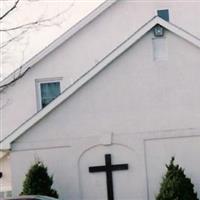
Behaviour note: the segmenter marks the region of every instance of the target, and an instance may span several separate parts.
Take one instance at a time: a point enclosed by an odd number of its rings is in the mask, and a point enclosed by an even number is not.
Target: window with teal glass
[[[59,95],[60,95],[60,82],[47,82],[45,83],[40,83],[41,103],[41,107],[44,108],[46,106]]]

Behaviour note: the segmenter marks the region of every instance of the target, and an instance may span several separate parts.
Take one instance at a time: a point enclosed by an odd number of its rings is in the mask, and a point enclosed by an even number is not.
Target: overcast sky
[[[44,19],[49,18],[63,12],[63,14],[58,17],[51,22],[49,27],[40,26],[28,32],[28,34],[24,35],[23,38],[16,42],[12,43],[1,51],[1,58],[0,73],[3,78],[21,65],[59,36],[85,16],[105,1],[103,0],[40,0],[21,0],[21,1],[17,8],[7,17],[0,23],[1,29],[6,27],[10,28],[21,24],[26,23],[40,19]],[[0,15],[12,6],[15,0],[0,0]],[[8,33],[1,33],[1,42],[8,40]],[[12,32],[11,34],[16,34],[16,32]]]

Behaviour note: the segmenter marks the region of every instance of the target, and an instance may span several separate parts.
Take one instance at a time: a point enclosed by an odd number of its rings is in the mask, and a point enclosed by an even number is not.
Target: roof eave
[[[24,133],[38,122],[46,115],[49,113],[64,101],[68,99],[71,95],[95,76],[101,71],[110,63],[114,60],[120,55],[127,49],[136,42],[149,31],[157,24],[159,24],[165,28],[171,31],[200,48],[200,41],[198,38],[194,37],[190,34],[189,34],[178,27],[165,21],[158,17],[155,17],[150,20],[143,26],[126,40],[122,43],[105,57],[98,63],[86,73],[76,81],[70,86],[58,97],[52,102],[42,110],[28,120],[17,129],[5,139],[1,141],[0,145],[2,148],[9,149],[11,148],[11,143],[14,141]]]
[[[55,40],[51,43],[45,48],[37,54],[34,56],[19,68],[17,69],[0,82],[0,91],[2,90],[2,86],[6,85],[12,81],[15,77],[20,75],[24,73],[30,68],[33,66],[42,59],[49,54],[54,50],[73,36],[88,24],[92,22],[94,19],[111,6],[118,1],[116,0],[107,0],[90,13],[71,28],[62,35]]]

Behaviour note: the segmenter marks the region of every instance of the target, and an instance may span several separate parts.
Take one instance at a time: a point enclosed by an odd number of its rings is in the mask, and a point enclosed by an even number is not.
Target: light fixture
[[[164,35],[164,28],[160,25],[156,25],[153,29],[154,33],[154,36],[157,37],[163,37]]]

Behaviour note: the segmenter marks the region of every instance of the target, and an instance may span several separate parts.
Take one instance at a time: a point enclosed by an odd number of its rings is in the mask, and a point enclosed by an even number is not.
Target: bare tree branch
[[[55,25],[60,25],[60,22],[57,22],[56,19],[57,19],[61,16],[67,12],[74,6],[74,1],[76,0],[73,0],[71,4],[68,7],[68,8],[57,14],[53,16],[48,18],[43,18],[45,17],[41,16],[36,20],[28,23],[22,24],[15,26],[6,28],[0,28],[0,33],[5,34],[8,36],[6,41],[4,41],[0,42],[0,48],[1,52],[3,52],[2,50],[9,48],[8,46],[14,42],[16,42],[20,41],[21,38],[30,31],[36,29],[40,27],[49,27]],[[0,92],[9,86],[13,84],[19,79],[23,77],[28,71],[31,68],[28,68],[24,71],[21,66],[16,72],[17,73],[13,72],[13,77],[9,82],[4,84],[5,85],[0,85]],[[18,3],[19,5],[20,0],[15,0],[15,2],[12,7],[7,10],[1,17],[0,15],[0,24],[1,22],[3,23],[2,19],[6,18],[15,8],[16,10]],[[31,0],[27,0],[30,1],[32,1]]]
[[[14,41],[17,41],[20,37],[26,33],[31,29],[36,29],[36,28],[41,26],[42,27],[49,27],[53,25],[58,25],[58,23],[54,22],[52,22],[56,19],[57,19],[65,13],[69,11],[74,4],[73,2],[68,8],[57,14],[51,17],[44,19],[41,17],[35,21],[28,23],[22,24],[15,27],[0,29],[0,32],[5,33],[7,33],[9,35],[10,39],[1,43],[0,44],[0,49],[2,49],[4,48]],[[14,36],[10,33],[12,32],[14,33],[19,30],[22,31]]]
[[[17,7],[17,3],[18,4],[20,0],[17,0],[12,7],[5,12],[1,17],[0,15],[0,20],[2,20],[4,18]]]
[[[26,33],[27,33],[28,30],[24,30],[18,34],[10,39],[4,42],[0,45],[0,49],[4,48],[10,44],[12,42],[16,41]]]
[[[27,73],[30,68],[27,68],[23,73],[19,73],[19,75],[8,83],[4,84],[5,85],[0,85],[0,89],[4,89],[6,87],[14,83],[21,78]],[[1,91],[2,90],[0,90],[0,91]]]
[[[46,20],[38,21],[40,20],[32,22],[26,24],[18,25],[20,26],[13,27],[6,29],[0,29],[1,32],[15,31],[19,29],[23,29],[21,28],[26,29],[27,29],[31,27],[31,26],[43,24],[41,23],[46,22]]]
[[[35,21],[28,23],[24,24],[9,28],[1,29],[0,28],[0,32],[4,32],[15,31],[19,29],[28,29],[34,26],[42,25],[47,26],[52,26],[52,24],[48,25],[44,23],[53,22],[51,21],[59,17],[64,14],[64,13],[68,11],[68,9],[67,9],[63,11],[62,12],[57,14],[58,15],[55,15],[52,17],[44,19],[39,19]]]

